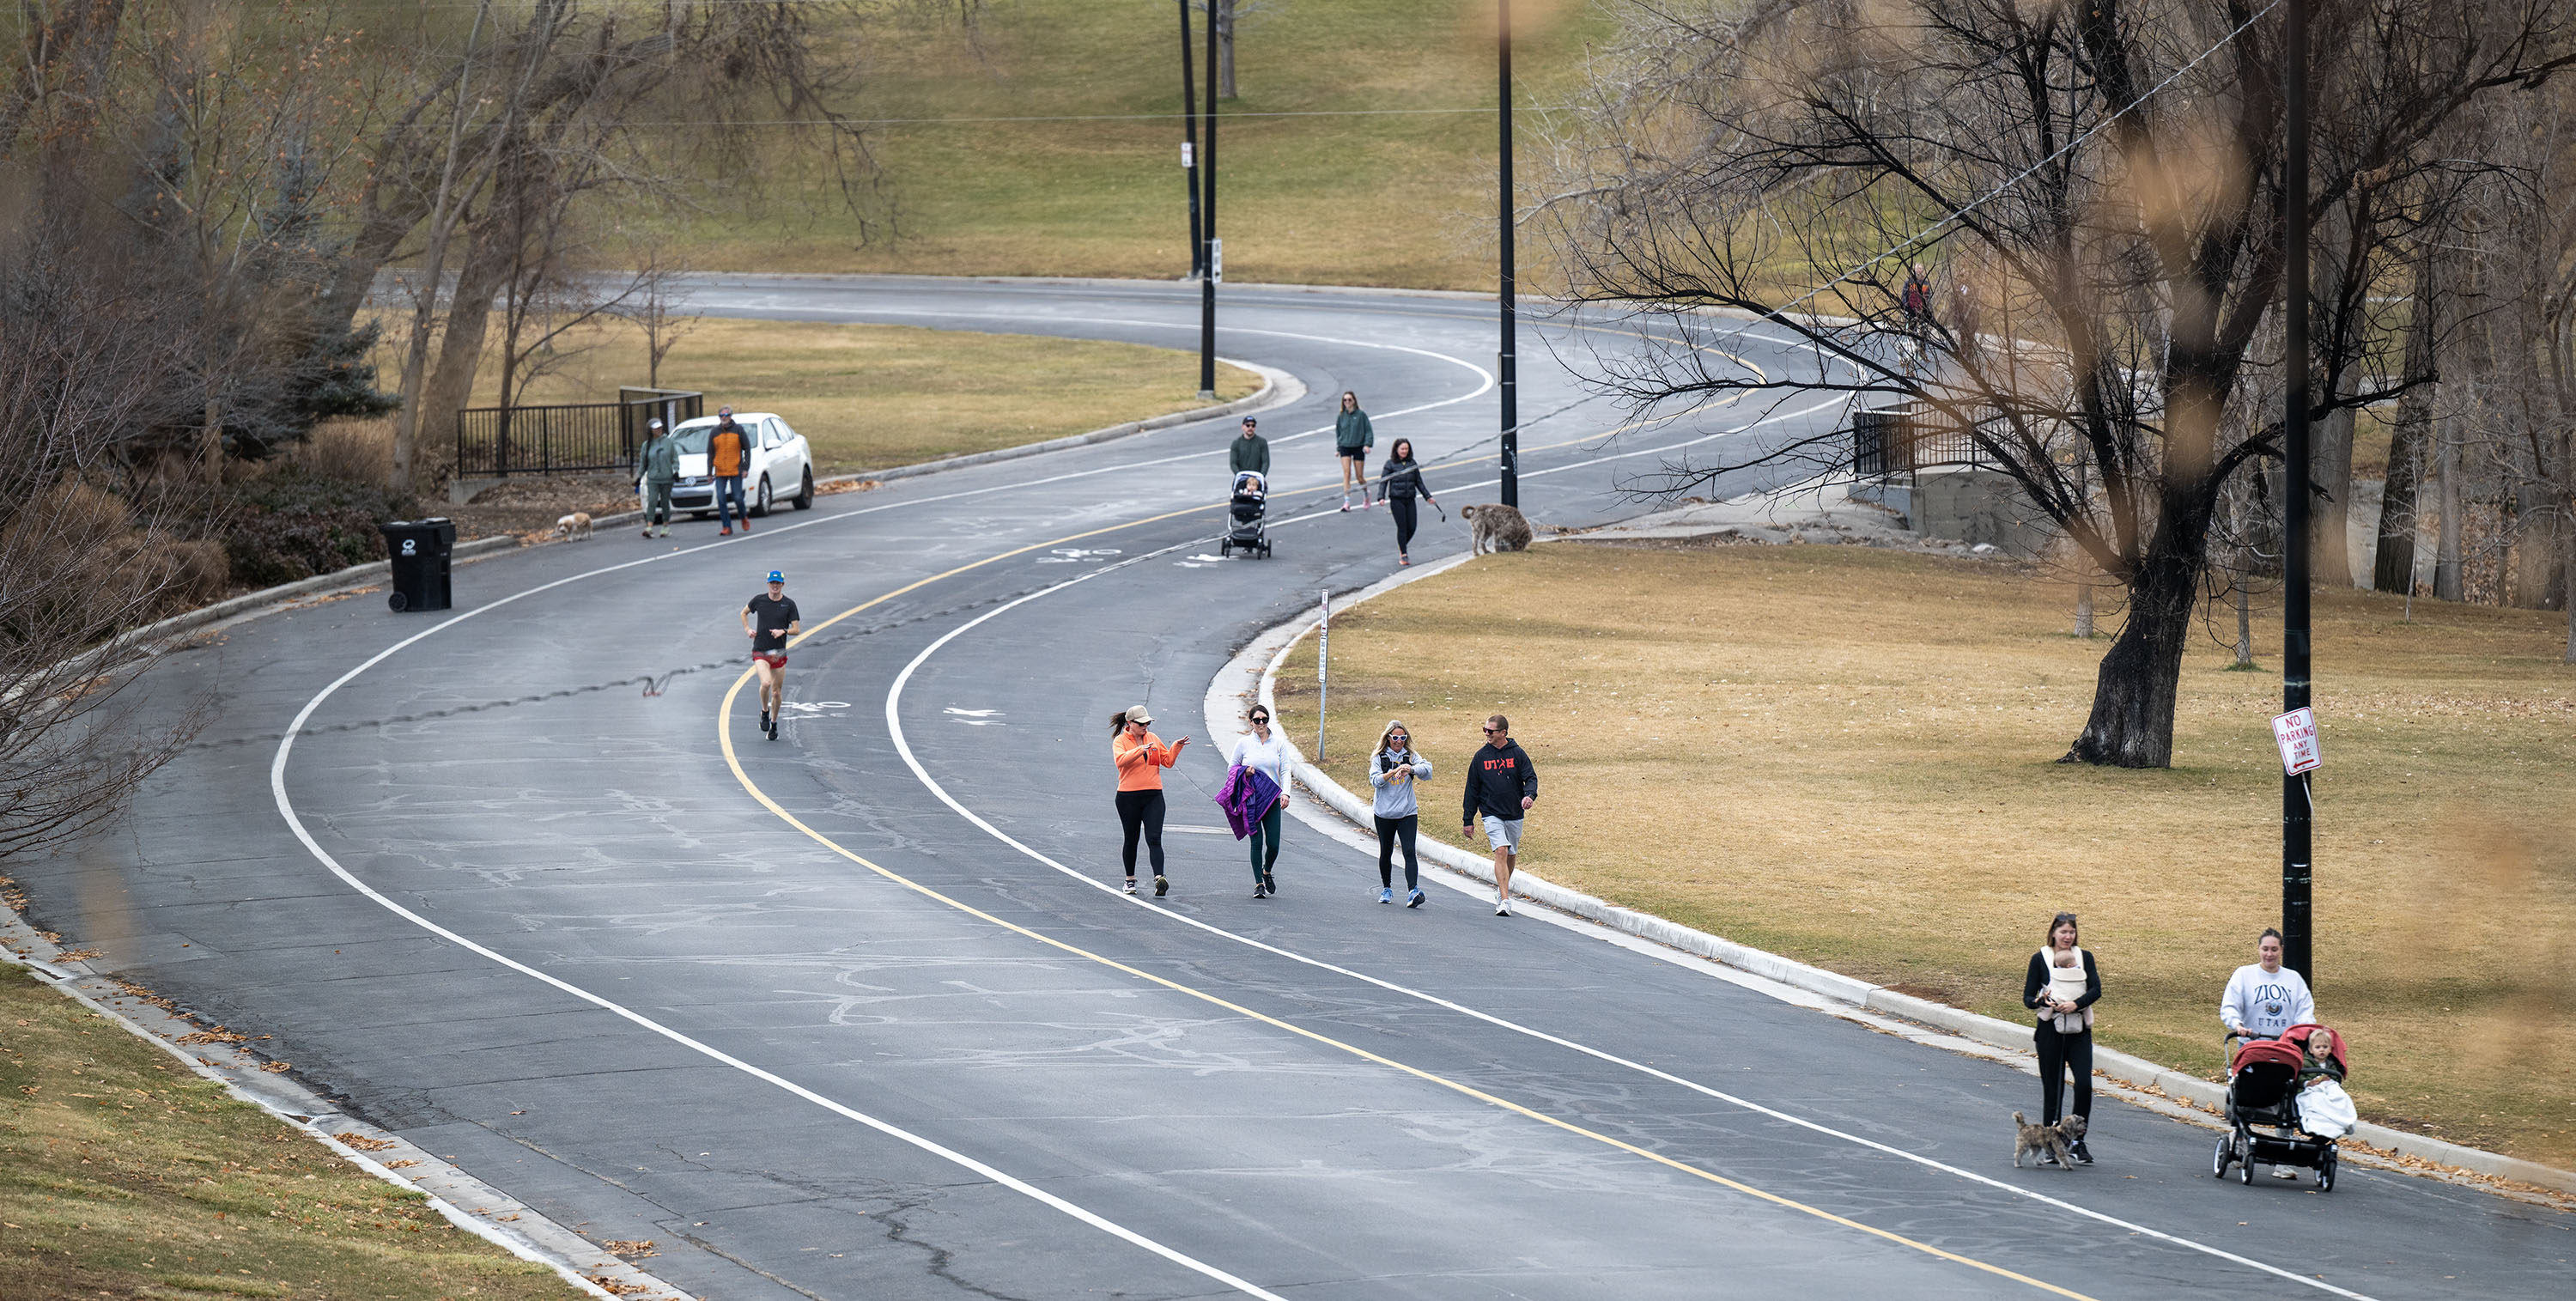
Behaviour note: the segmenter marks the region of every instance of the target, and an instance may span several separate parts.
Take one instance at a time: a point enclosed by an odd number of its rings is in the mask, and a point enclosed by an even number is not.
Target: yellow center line
[[[871,861],[803,822],[766,793],[747,773],[736,751],[729,728],[730,713],[743,689],[755,679],[755,670],[745,668],[725,694],[718,710],[718,741],[726,763],[744,790],[774,815],[828,850],[916,894],[1051,948],[1125,974],[1565,1132],[1577,1135],[1762,1201],[2075,1301],[2094,1301],[2085,1294],[1852,1219],[1713,1172],[1541,1112],[1466,1084],[1237,1004],[1215,994],[1157,975],[1001,918]],[[921,587],[1034,550],[1150,524],[1209,508],[1203,505],[1023,546],[922,578],[843,611],[795,639],[797,646],[834,624]]]

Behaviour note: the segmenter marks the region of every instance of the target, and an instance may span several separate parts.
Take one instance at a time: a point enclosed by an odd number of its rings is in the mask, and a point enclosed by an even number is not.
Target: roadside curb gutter
[[[192,1049],[175,1041],[208,1028],[141,991],[64,954],[13,912],[0,907],[0,962],[29,970],[54,989],[169,1054],[189,1070],[319,1142],[327,1151],[392,1185],[418,1192],[450,1223],[503,1248],[517,1258],[549,1267],[568,1283],[603,1301],[691,1301],[691,1294],[607,1251],[604,1247],[394,1133],[345,1113],[341,1108],[285,1075],[263,1071],[258,1056],[244,1045],[206,1044]]]
[[[1556,884],[1523,867],[1513,873],[1513,893],[1610,930],[1706,959],[1850,1007],[1902,1019],[2025,1057],[2033,1052],[2032,1027],[1954,1008],[1738,943]],[[1209,687],[1204,710],[1212,740],[1223,746],[1242,733],[1241,715],[1254,700],[1274,708],[1275,677],[1290,651],[1318,625],[1311,611],[1259,633],[1221,669]],[[2576,1193],[2576,1172],[2364,1122],[2349,1137],[2400,1168],[2419,1161],[2563,1193]],[[2223,1111],[2225,1086],[2115,1049],[2096,1046],[2096,1074],[2154,1097],[2174,1099],[2206,1112]],[[1305,756],[1303,748],[1282,733],[1294,757],[1295,780],[1349,825],[1374,836],[1372,803],[1345,788]],[[1491,860],[1425,834],[1417,843],[1422,859],[1491,887]],[[1335,593],[1336,608],[1343,611],[1398,587],[1446,572],[1473,559],[1463,553],[1407,570],[1350,593]],[[2170,1112],[2215,1124],[2212,1117],[2177,1108]]]

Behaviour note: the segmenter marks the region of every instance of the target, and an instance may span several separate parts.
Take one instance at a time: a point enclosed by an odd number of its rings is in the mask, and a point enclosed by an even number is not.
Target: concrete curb
[[[1855,1007],[1912,1021],[1979,1043],[2024,1054],[2033,1051],[2032,1028],[1926,1000],[1741,944],[1564,887],[1523,868],[1513,874],[1514,893],[1602,926]],[[1308,613],[1264,631],[1243,647],[1213,681],[1204,708],[1212,738],[1221,740],[1240,732],[1239,715],[1255,699],[1274,708],[1275,676],[1288,654],[1317,624]],[[2366,1122],[2350,1136],[2385,1157],[2417,1160],[2566,1193],[2576,1193],[2576,1173]],[[2096,1046],[2096,1074],[2136,1089],[2216,1111],[2224,1109],[2224,1085],[2111,1048]],[[1374,827],[1372,806],[1310,761],[1292,738],[1295,780],[1334,812],[1363,831]],[[1492,884],[1491,860],[1425,834],[1417,845],[1423,858],[1464,876]],[[1408,583],[1446,572],[1472,559],[1463,553],[1414,568],[1334,599],[1343,610]]]
[[[549,1267],[568,1284],[604,1301],[640,1297],[652,1301],[691,1301],[689,1293],[606,1251],[603,1247],[401,1137],[350,1115],[289,1077],[260,1070],[259,1054],[241,1045],[182,1046],[176,1039],[207,1027],[162,1004],[146,1001],[116,979],[69,958],[10,910],[0,906],[0,963],[29,969],[57,991],[172,1056],[194,1074],[224,1086],[229,1095],[257,1106],[280,1122],[313,1138],[332,1154],[397,1187],[419,1192],[449,1222],[527,1261]]]

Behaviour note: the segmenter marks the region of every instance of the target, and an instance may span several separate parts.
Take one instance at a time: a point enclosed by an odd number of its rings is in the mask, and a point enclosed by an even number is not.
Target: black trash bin
[[[443,516],[413,521],[393,521],[379,526],[386,539],[391,570],[391,589],[387,602],[393,611],[439,611],[451,608],[450,566],[455,537],[455,524]]]

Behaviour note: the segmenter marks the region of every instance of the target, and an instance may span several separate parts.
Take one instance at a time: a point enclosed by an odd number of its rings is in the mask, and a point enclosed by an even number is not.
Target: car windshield
[[[714,419],[684,423],[675,430],[674,437],[681,454],[703,454],[707,452],[709,440],[718,423]],[[757,446],[756,423],[742,425],[747,446]]]

